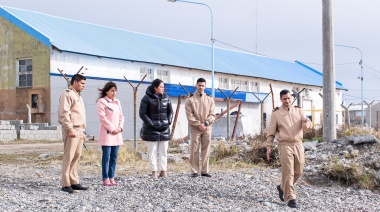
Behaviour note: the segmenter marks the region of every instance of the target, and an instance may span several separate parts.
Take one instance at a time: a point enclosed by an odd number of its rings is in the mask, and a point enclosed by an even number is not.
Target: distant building
[[[349,122],[350,126],[352,126],[361,125],[362,117],[362,111],[361,104],[353,104],[348,108],[349,112]],[[367,124],[366,112],[367,106],[366,104],[363,104],[364,123],[365,124]]]
[[[88,133],[98,136],[99,122],[96,112],[97,88],[102,88],[106,81],[115,81],[118,85],[118,97],[121,101],[126,119],[125,123],[124,138],[133,138],[133,92],[131,86],[124,80],[125,75],[135,87],[146,73],[147,77],[138,89],[137,107],[147,87],[153,79],[159,78],[165,81],[165,89],[176,109],[177,97],[187,93],[178,85],[179,81],[190,92],[197,78],[202,77],[206,79],[208,88],[206,92],[210,93],[211,81],[211,46],[164,38],[66,19],[29,11],[0,6],[0,120],[22,119],[27,123],[28,115],[27,103],[31,108],[32,122],[45,122],[57,125],[57,111],[59,96],[68,85],[57,69],[64,70],[69,78],[81,68],[88,80],[82,96],[86,105]],[[242,100],[242,121],[244,129],[240,129],[239,135],[260,133],[261,115],[268,122],[272,109],[272,96],[265,99],[262,110],[260,103],[269,92],[271,84],[274,94],[274,106],[280,106],[279,93],[283,88],[300,92],[300,104],[316,126],[322,124],[322,99],[319,95],[322,91],[322,74],[299,61],[291,62],[260,55],[219,48],[215,48],[215,95],[219,98],[225,97],[217,88],[221,89],[228,96],[234,89],[238,88],[232,98]],[[183,106],[179,113],[175,137],[187,136],[187,124]],[[343,86],[337,81],[335,96],[337,102],[341,102]],[[342,108],[337,104],[336,109],[337,124],[342,124]],[[226,102],[216,102],[216,113],[226,109]],[[141,126],[141,120],[137,118],[139,130]]]

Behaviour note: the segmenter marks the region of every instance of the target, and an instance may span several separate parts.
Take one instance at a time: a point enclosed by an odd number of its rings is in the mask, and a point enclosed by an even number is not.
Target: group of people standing
[[[275,136],[279,142],[279,151],[282,170],[282,183],[277,188],[281,201],[288,201],[288,207],[296,207],[294,184],[302,173],[304,162],[302,139],[302,130],[311,127],[311,121],[304,116],[302,109],[292,106],[290,92],[284,89],[280,94],[282,106],[274,110],[271,117],[267,140],[267,159],[270,160],[271,147]],[[86,78],[82,75],[76,74],[71,78],[70,87],[63,92],[60,97],[58,111],[58,120],[62,125],[62,135],[64,143],[64,150],[62,168],[62,191],[72,193],[76,190],[87,190],[88,188],[79,184],[78,171],[79,160],[85,138],[86,121],[85,108],[81,94],[85,86]],[[145,95],[142,99],[140,105],[139,115],[143,122],[140,133],[141,139],[147,142],[149,160],[151,172],[151,177],[155,179],[159,177],[167,178],[167,154],[170,137],[170,127],[173,117],[173,108],[168,96],[164,91],[164,82],[156,78],[147,89]],[[190,130],[191,139],[190,146],[190,167],[191,177],[211,177],[209,170],[209,162],[212,125],[215,120],[214,111],[215,107],[214,98],[205,93],[206,83],[205,78],[199,78],[196,83],[196,92],[186,99],[185,108]],[[97,111],[100,122],[100,132],[98,142],[102,149],[102,178],[104,186],[116,186],[115,173],[119,147],[123,144],[122,137],[124,118],[120,101],[116,98],[117,86],[114,82],[107,82],[102,89],[99,89],[99,97],[97,101]],[[199,164],[199,148],[201,152],[201,168]]]

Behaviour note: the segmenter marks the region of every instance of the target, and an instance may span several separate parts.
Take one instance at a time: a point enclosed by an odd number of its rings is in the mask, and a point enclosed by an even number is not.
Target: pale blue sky
[[[322,72],[322,0],[198,0],[212,7],[214,18],[214,39],[254,52],[256,51],[260,54],[291,61],[299,60]],[[182,3],[172,3],[165,0],[112,0],[108,1],[92,0],[72,0],[58,1],[36,0],[0,0],[1,5],[36,11],[61,17],[134,31],[164,37],[205,44],[210,44],[210,12],[206,7],[198,5]],[[379,9],[380,5],[380,0],[334,0],[334,31],[335,43],[358,47],[363,51],[364,71],[364,95],[368,102],[372,99],[380,100],[380,61],[380,29],[379,25],[380,17]],[[360,103],[360,67],[358,63],[360,59],[360,52],[354,49],[336,47],[336,79],[341,82],[350,91],[344,93],[344,99],[356,103]],[[217,41],[216,46],[225,48],[234,49]]]

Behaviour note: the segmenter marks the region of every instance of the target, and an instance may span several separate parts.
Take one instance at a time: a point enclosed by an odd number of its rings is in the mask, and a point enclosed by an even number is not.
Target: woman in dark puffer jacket
[[[168,95],[164,91],[164,85],[163,81],[159,79],[155,79],[150,86],[146,89],[146,94],[141,101],[139,113],[140,117],[144,122],[140,133],[142,140],[147,141],[148,147],[148,156],[152,173],[152,178],[158,178],[157,157],[159,153],[160,177],[167,178],[167,153],[170,136],[170,125],[172,121],[173,115],[173,111],[171,103]]]

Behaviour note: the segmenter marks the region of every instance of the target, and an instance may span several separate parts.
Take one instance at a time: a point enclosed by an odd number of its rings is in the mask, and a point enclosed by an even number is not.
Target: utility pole
[[[336,137],[335,112],[335,93],[336,89],[335,82],[335,61],[334,48],[333,29],[333,25],[332,4],[333,0],[322,0],[322,14],[323,46],[323,141],[330,141],[337,138]]]

